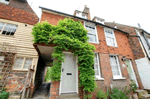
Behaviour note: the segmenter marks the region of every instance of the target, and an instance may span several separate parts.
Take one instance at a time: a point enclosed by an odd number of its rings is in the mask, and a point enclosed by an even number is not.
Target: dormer
[[[104,24],[105,20],[101,18],[95,16],[92,21],[93,21]]]
[[[90,20],[91,19],[90,16],[89,8],[85,5],[84,10],[83,8],[83,12],[78,10],[75,10],[74,15],[79,17],[84,18]]]

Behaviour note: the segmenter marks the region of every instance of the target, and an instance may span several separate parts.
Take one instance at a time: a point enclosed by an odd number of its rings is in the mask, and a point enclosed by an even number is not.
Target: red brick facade
[[[39,19],[30,7],[27,2],[24,3],[20,1],[16,0],[10,0],[10,3],[7,5],[0,3],[0,17],[1,19],[5,19],[19,22],[27,24],[33,25],[37,23]]]
[[[97,86],[101,89],[105,90],[110,88],[110,84],[114,86],[114,87],[123,88],[126,86],[128,86],[130,82],[129,76],[127,71],[127,67],[124,67],[121,65],[126,64],[120,59],[124,56],[132,61],[132,63],[139,85],[140,88],[143,88],[139,75],[137,69],[134,59],[134,55],[130,46],[130,45],[127,34],[122,33],[118,31],[114,31],[116,39],[116,40],[118,47],[113,47],[107,46],[104,31],[104,27],[100,26],[97,25],[96,27],[97,29],[99,44],[90,43],[94,45],[96,49],[96,50],[94,51],[99,53],[100,61],[101,74],[104,79],[105,80],[96,80]],[[118,55],[120,65],[121,69],[122,76],[126,78],[125,79],[119,80],[115,80],[114,81],[109,59],[109,54],[114,54]],[[43,21],[47,20],[50,24],[55,25],[57,25],[58,21],[65,18],[65,16],[62,16],[45,12],[42,13],[41,21]],[[55,95],[55,99],[56,99],[59,94],[58,91],[59,90],[57,85],[54,85],[57,87],[54,89],[52,89],[50,93],[51,97],[54,97]],[[83,93],[84,95],[83,88],[81,87],[79,87],[79,95],[80,99],[83,99]],[[93,94],[93,98],[91,99],[94,99],[96,94],[94,92]],[[53,84],[58,84],[60,83],[53,82]],[[53,92],[54,90],[56,91],[55,93]],[[83,21],[80,22],[84,23]]]

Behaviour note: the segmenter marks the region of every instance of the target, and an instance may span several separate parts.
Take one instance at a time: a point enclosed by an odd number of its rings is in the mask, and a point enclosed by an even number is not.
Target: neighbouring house
[[[41,21],[46,21],[53,25],[57,25],[57,24],[60,19],[69,18],[73,19],[77,21],[80,21],[88,32],[87,36],[89,37],[89,43],[95,46],[96,50],[95,51],[94,66],[96,81],[98,88],[99,88],[106,91],[108,89],[114,87],[121,89],[133,82],[142,90],[143,86],[141,82],[141,79],[138,72],[134,54],[130,45],[129,38],[130,40],[130,34],[114,27],[109,26],[104,24],[104,19],[98,17],[94,17],[93,20],[91,20],[89,7],[85,6],[83,11],[81,11],[75,10],[74,15],[72,15],[61,12],[46,8],[42,7],[39,7],[43,10],[42,11]],[[62,66],[61,77],[61,81],[57,81],[51,82],[50,97],[52,99],[56,99],[61,98],[61,95],[69,93],[75,93],[81,99],[83,99],[84,91],[83,92],[83,87],[79,87],[79,77],[80,73],[78,70],[78,66],[76,65],[77,61],[77,57],[76,59],[71,52],[66,52],[64,51],[65,56],[65,61]],[[35,43],[34,45],[39,55],[41,62],[37,67],[37,73],[40,68],[41,68],[41,64],[45,64],[46,65],[52,62],[51,55],[54,50],[53,45],[48,45],[41,43]],[[94,92],[93,95],[92,99],[96,98]],[[72,64],[70,69],[69,63],[70,64]],[[39,80],[36,81],[35,77],[35,83]]]
[[[116,28],[126,32],[130,33],[130,37],[129,39],[131,48],[133,52],[135,59],[135,63],[136,61],[138,71],[143,85],[144,89],[146,89],[150,90],[150,71],[149,73],[150,69],[150,33],[146,32],[145,30],[140,27],[137,27],[126,25],[121,24],[113,22],[105,22],[105,24],[110,26],[112,27],[116,27]]]
[[[1,45],[5,44],[10,46],[16,48],[13,58],[13,64],[9,65],[11,66],[8,71],[6,69],[5,71],[6,63],[2,69],[2,61],[0,65],[2,79],[1,77],[0,85],[3,87],[7,88],[7,91],[11,93],[18,92],[20,92],[24,86],[27,73],[29,66],[32,65],[31,67],[36,67],[34,68],[36,71],[36,68],[38,60],[38,54],[34,48],[33,45],[33,38],[31,33],[32,31],[33,25],[34,25],[40,20],[29,5],[27,1],[28,0],[0,0],[0,43]],[[0,56],[0,59],[0,60],[5,62],[6,60],[5,56],[1,56],[2,54]],[[3,79],[4,75],[4,72],[7,72],[7,79]],[[33,74],[33,80],[35,76],[35,71]],[[0,53],[2,53],[3,53],[2,50],[0,50]],[[10,52],[7,50],[8,53],[12,53]]]

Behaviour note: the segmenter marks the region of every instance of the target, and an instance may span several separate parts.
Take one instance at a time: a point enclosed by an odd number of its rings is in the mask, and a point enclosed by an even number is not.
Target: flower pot
[[[137,93],[133,93],[132,97],[133,95],[133,99],[138,99],[138,97]]]

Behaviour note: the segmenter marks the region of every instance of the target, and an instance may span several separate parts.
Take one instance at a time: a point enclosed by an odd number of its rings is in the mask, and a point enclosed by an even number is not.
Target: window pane
[[[107,37],[113,37],[113,33],[112,32],[108,32],[104,31],[107,33],[105,33]]]
[[[17,58],[16,59],[14,65],[14,67],[12,68],[17,69],[21,69],[22,67],[23,59],[25,58],[19,57]]]
[[[95,54],[94,59],[94,65],[95,75],[100,77],[100,68],[98,56],[99,55]]]
[[[2,33],[2,34],[9,35],[14,35],[15,32],[17,27],[16,25],[8,24],[6,24],[6,25]]]
[[[92,42],[96,42],[96,35],[87,34],[87,35],[89,38],[89,40],[87,41]]]
[[[115,43],[114,38],[112,38],[106,37],[107,45],[115,46]]]
[[[28,69],[31,64],[32,66],[32,58],[26,58],[24,65],[24,68],[22,69]]]
[[[0,33],[2,29],[4,27],[5,23],[0,23]]]
[[[99,71],[97,70],[95,70],[95,75],[98,75],[99,77]]]
[[[118,63],[117,58],[116,56],[110,56],[110,59],[111,67],[113,75],[117,75],[120,76],[121,75],[119,71],[119,67]]]
[[[113,71],[113,75],[120,75],[119,72],[120,71]]]

